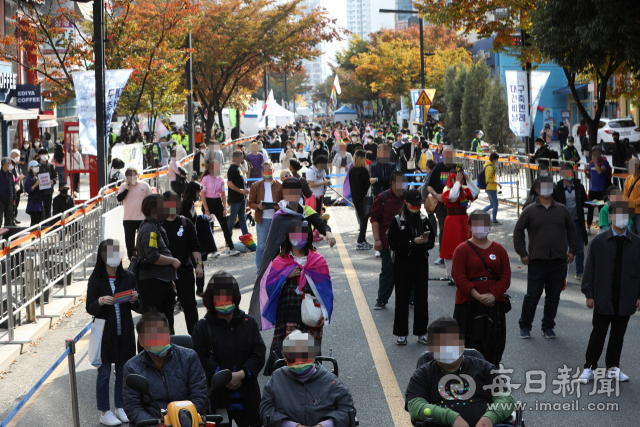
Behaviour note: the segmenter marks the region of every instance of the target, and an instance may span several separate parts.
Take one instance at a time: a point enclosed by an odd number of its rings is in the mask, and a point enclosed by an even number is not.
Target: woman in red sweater
[[[504,247],[498,243],[489,239],[488,235],[491,227],[491,219],[488,212],[475,211],[469,215],[468,224],[472,237],[454,250],[452,274],[456,287],[454,317],[460,326],[460,331],[465,338],[465,347],[479,350],[491,364],[498,366],[505,348],[506,336],[505,314],[511,306],[505,294],[510,285],[511,271],[508,254]]]

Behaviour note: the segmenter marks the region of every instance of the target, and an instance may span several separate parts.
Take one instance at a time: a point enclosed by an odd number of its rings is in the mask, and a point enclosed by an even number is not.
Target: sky
[[[324,0],[324,6],[333,18],[337,19],[337,24],[339,27],[346,28],[347,24],[346,17],[346,0]],[[326,58],[327,63],[332,63],[335,65],[334,57],[336,52],[346,47],[348,43],[346,37],[344,41],[328,43],[325,50]],[[328,76],[331,74],[331,69],[327,66],[326,70]]]

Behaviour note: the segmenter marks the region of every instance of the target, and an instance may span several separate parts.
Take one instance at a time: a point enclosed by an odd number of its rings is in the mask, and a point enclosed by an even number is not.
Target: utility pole
[[[264,72],[263,83],[264,88],[264,92],[265,106],[266,106],[268,95],[268,78],[267,73],[265,68]],[[269,117],[265,116],[265,126],[268,127],[268,118]]]
[[[194,138],[194,119],[193,96],[193,84],[192,77],[193,65],[191,48],[192,50],[192,34],[189,32],[186,45],[189,50],[189,56],[186,65],[186,75],[188,95],[187,96],[188,133],[189,143],[189,153],[194,152],[195,143]],[[221,122],[221,128],[223,125]]]
[[[105,89],[104,85],[105,81],[104,76],[105,61],[104,42],[104,1],[94,1],[93,10],[94,36],[95,74],[96,106],[96,124],[98,176],[98,188],[104,187],[107,182],[107,163],[106,140],[106,134]]]

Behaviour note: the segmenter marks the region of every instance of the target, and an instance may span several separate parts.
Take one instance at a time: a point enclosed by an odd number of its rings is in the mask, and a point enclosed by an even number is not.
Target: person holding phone
[[[38,176],[39,168],[39,163],[33,159],[29,164],[29,171],[25,183],[25,189],[28,194],[28,201],[26,209],[26,213],[30,215],[31,219],[30,227],[36,225],[42,220],[44,209],[44,204],[40,193]]]
[[[275,209],[280,201],[283,200],[283,195],[282,184],[273,178],[273,164],[270,162],[264,162],[262,166],[262,179],[254,183],[251,187],[249,195],[249,207],[255,211],[256,231],[257,235],[256,266],[257,270],[259,269],[266,243],[272,219],[275,213]]]

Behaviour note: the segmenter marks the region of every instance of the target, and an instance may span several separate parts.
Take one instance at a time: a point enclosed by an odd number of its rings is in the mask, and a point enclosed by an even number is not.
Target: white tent
[[[266,125],[266,121],[258,122],[260,116],[264,105],[264,101],[258,101],[253,110],[247,111],[241,121],[241,130],[247,135],[254,135],[258,133],[258,130],[264,129]],[[294,123],[294,113],[285,109],[278,104],[275,103],[270,106],[267,114],[267,118],[270,128],[275,128],[276,125],[285,126]]]
[[[344,106],[334,112],[334,122],[340,121],[341,122],[346,123],[350,120],[357,120],[358,117],[357,112],[348,107],[349,106],[344,105]]]

